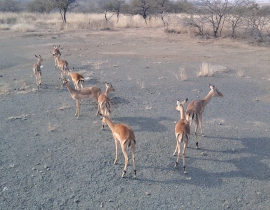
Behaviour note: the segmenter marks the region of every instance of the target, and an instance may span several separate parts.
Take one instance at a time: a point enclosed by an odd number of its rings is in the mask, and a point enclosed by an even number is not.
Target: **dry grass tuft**
[[[51,132],[55,131],[59,126],[60,125],[52,125],[49,121],[48,126],[48,131]]]
[[[57,109],[62,110],[70,108],[70,105],[68,104],[65,105],[64,103],[62,106]]]
[[[200,70],[197,75],[199,77],[201,76],[206,77],[210,77],[214,76],[215,72],[214,68],[211,68],[211,65],[207,63],[203,62],[200,68]]]
[[[182,81],[186,81],[187,80],[187,76],[186,71],[184,68],[180,68],[178,75],[177,73],[172,73],[175,77],[177,80]]]
[[[23,114],[19,116],[12,116],[6,119],[9,120],[14,120],[19,119],[26,120],[26,117],[30,115],[26,114]]]
[[[6,96],[7,95],[11,92],[10,91],[11,88],[9,84],[2,84],[4,85],[0,85],[0,95]]]
[[[244,70],[237,70],[237,74],[239,78],[242,78],[244,75]]]
[[[145,87],[145,82],[142,80],[138,80],[137,83],[140,87],[142,89],[146,88]]]
[[[152,106],[148,105],[146,105],[145,108],[147,110],[151,110],[152,108]]]

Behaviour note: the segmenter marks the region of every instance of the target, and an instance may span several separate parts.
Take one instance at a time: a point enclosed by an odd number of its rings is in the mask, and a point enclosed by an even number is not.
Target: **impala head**
[[[112,83],[106,83],[108,82],[105,83],[106,89],[108,92],[114,92],[115,90],[111,84]]]
[[[212,85],[210,84],[209,86],[211,90],[212,94],[213,92],[214,97],[223,97],[223,94],[222,93],[217,90],[219,89],[217,89]]]
[[[70,72],[71,74],[74,69],[74,66],[72,69],[68,69],[67,72],[68,76]]]
[[[41,55],[36,56],[38,55],[36,55],[34,56],[38,58],[38,62],[42,62],[43,61],[43,57],[42,59]]]
[[[59,50],[60,46],[59,44],[59,46],[53,45],[54,49],[53,52],[53,56],[55,56],[59,54],[60,56],[61,54]]]
[[[184,105],[188,100],[188,99],[187,97],[184,101],[180,102],[178,99],[177,104],[177,105],[175,109],[179,111],[180,111],[180,108],[183,107],[184,107]]]
[[[69,81],[69,80],[65,78],[63,79],[62,80],[62,86],[60,87],[66,87],[66,86]]]

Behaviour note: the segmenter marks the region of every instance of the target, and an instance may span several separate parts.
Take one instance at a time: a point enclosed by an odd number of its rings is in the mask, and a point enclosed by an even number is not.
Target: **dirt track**
[[[269,49],[256,47],[227,40],[201,40],[180,35],[166,34],[160,29],[128,29],[112,31],[82,31],[51,33],[46,32],[23,34],[0,32],[0,89],[1,94],[0,159],[0,209],[156,209],[251,209],[269,209],[270,149],[270,122]],[[137,163],[137,179],[132,179],[132,168],[130,164],[125,178],[120,178],[125,161],[120,150],[118,164],[114,166],[115,148],[113,139],[108,127],[102,132],[100,118],[95,116],[97,106],[93,100],[83,102],[81,106],[81,117],[77,120],[75,116],[75,103],[66,88],[61,88],[60,72],[54,68],[52,53],[54,43],[61,46],[62,58],[68,61],[70,66],[90,79],[84,85],[89,86],[98,86],[105,90],[104,81],[111,82],[116,91],[112,94],[112,121],[128,124],[135,132],[137,143],[136,155]],[[191,101],[205,96],[209,90],[209,84],[214,84],[225,97],[214,98],[207,106],[203,115],[203,126],[207,137],[199,137],[199,150],[195,150],[195,136],[191,135],[186,161],[188,174],[183,174],[181,160],[178,168],[174,169],[176,157],[172,156],[175,146],[174,125],[179,119],[179,112],[175,111],[176,101],[187,98]],[[42,87],[37,92],[31,66],[36,62],[35,54],[44,56]],[[196,77],[202,62],[206,62],[220,70],[212,77]],[[175,74],[179,74],[179,69],[186,69],[187,81],[178,81]],[[244,70],[244,77],[238,77],[238,70]]]

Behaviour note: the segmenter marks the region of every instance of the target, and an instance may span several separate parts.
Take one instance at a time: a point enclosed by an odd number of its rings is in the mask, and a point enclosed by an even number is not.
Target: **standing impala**
[[[55,56],[57,63],[57,65],[61,72],[61,78],[63,79],[65,75],[66,75],[69,68],[68,66],[68,62],[64,60],[60,60],[60,55],[56,55],[58,56]]]
[[[127,147],[131,147],[132,158],[133,162],[134,176],[134,178],[136,178],[136,174],[135,151],[136,142],[134,133],[132,129],[128,126],[124,124],[114,124],[108,116],[100,114],[103,118],[106,123],[107,123],[109,127],[112,132],[115,143],[116,151],[116,156],[114,162],[114,164],[116,164],[118,159],[118,140],[119,142],[125,159],[125,163],[123,172],[122,173],[122,177],[124,177],[126,173],[128,162],[129,161],[127,153]]]
[[[113,92],[115,91],[112,85],[111,84],[106,82],[105,84],[106,88],[105,92],[100,94],[98,97],[98,110],[96,115],[101,114],[110,116],[110,111],[111,101],[109,97],[108,96],[109,92]],[[102,129],[103,129],[106,123],[104,117],[102,120]]]
[[[210,84],[209,87],[210,87],[210,91],[209,92],[205,98],[198,100],[193,101],[188,104],[186,112],[186,118],[190,123],[191,126],[193,120],[194,120],[196,125],[195,129],[196,143],[196,148],[198,148],[198,143],[197,132],[199,124],[202,136],[204,136],[204,135],[202,127],[202,115],[204,110],[206,106],[210,101],[213,97],[223,97],[223,94],[218,91],[214,86]]]
[[[57,55],[61,56],[60,49],[59,51],[60,45],[59,46],[53,45],[54,49],[53,51],[53,55],[55,63],[55,69],[57,67],[57,63],[56,56],[59,56]]]
[[[77,90],[73,88],[70,84],[67,79],[63,79],[63,86],[67,87],[68,90],[71,96],[75,101],[76,99],[76,109],[75,116],[77,116],[77,120],[79,118],[80,114],[80,102],[81,100],[90,98],[91,95],[96,101],[97,95],[99,95],[101,91],[100,88],[96,87],[90,87],[84,88]]]
[[[36,55],[34,56],[38,58],[37,64],[36,62],[33,66],[33,72],[36,79],[36,83],[38,88],[38,90],[41,84],[42,74],[41,70],[42,68],[41,63],[43,60],[43,59],[40,55],[38,56]]]
[[[67,73],[71,78],[75,87],[75,89],[79,89],[79,84],[81,87],[82,88],[83,88],[83,84],[82,84],[84,81],[84,77],[80,74],[76,72],[73,72],[70,68],[67,72]],[[74,71],[74,68],[73,69]]]
[[[178,165],[179,160],[181,151],[180,149],[181,147],[181,143],[183,143],[183,150],[182,154],[183,160],[183,169],[185,174],[186,172],[186,167],[185,163],[186,149],[188,145],[188,142],[190,134],[190,127],[189,122],[185,119],[184,105],[188,100],[189,99],[185,99],[184,101],[180,103],[181,102],[177,101],[177,105],[176,110],[180,111],[180,119],[175,126],[176,145],[176,148],[174,152],[174,156],[175,155],[177,151],[177,159],[175,165],[176,168]]]

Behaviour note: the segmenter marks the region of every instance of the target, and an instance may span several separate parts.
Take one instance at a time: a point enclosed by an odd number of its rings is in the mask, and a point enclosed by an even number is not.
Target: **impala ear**
[[[181,101],[177,100],[177,105],[180,106],[180,102]]]

